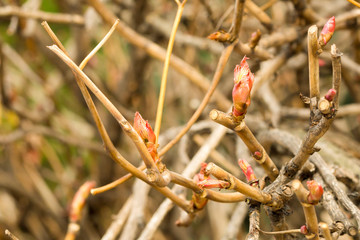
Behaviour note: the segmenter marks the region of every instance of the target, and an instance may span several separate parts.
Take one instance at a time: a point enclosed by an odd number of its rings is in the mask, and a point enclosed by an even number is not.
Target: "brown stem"
[[[247,236],[246,235],[246,240],[258,240],[259,238],[260,219],[260,206],[256,205],[257,206],[251,206],[249,210],[250,211],[249,218],[249,232]]]
[[[318,100],[320,96],[319,81],[319,71],[318,54],[317,52],[319,48],[317,39],[318,29],[316,25],[312,25],[308,30],[308,50],[309,72],[309,76],[310,94],[310,98],[316,97],[316,100]],[[312,110],[314,106],[310,106]]]
[[[234,39],[237,39],[239,36],[242,20],[243,16],[244,6],[245,0],[236,0],[235,3],[234,13],[233,17],[232,28],[231,32]]]
[[[25,18],[30,18],[38,20],[43,20],[56,23],[69,24],[84,25],[84,19],[81,15],[71,14],[53,13],[35,10],[25,10],[19,7],[12,5],[13,6],[8,5],[0,8],[0,17],[15,16]]]
[[[231,184],[229,188],[229,189],[233,189],[259,202],[263,203],[267,203],[271,201],[271,197],[270,195],[263,192],[257,188],[251,186],[241,181],[235,177],[231,174],[222,169],[213,163],[209,163],[206,168],[206,174],[212,175],[221,180],[227,181]]]
[[[305,188],[301,183],[299,180],[293,180],[291,183],[292,188],[302,205],[305,217],[306,222],[306,226],[310,235],[313,235],[311,239],[318,240],[319,240],[318,223],[317,217],[314,205],[310,204],[307,199],[309,194],[309,191],[305,189]]]
[[[214,121],[234,131],[243,141],[251,152],[253,156],[257,156],[256,152],[260,153],[261,157],[253,157],[264,169],[271,180],[274,181],[278,175],[279,172],[277,168],[266,152],[262,145],[260,144],[250,130],[246,125],[244,121],[241,121],[240,123],[233,119],[232,115],[223,113],[223,112],[216,110],[212,110],[210,113],[210,118]]]

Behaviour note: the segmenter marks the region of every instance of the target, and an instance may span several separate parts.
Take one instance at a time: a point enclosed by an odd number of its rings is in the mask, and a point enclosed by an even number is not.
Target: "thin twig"
[[[143,141],[139,135],[138,135],[133,127],[123,116],[111,102],[98,88],[82,70],[63,52],[55,45],[47,47],[51,50],[63,60],[71,69],[88,87],[95,95],[104,105],[114,117],[118,122],[126,134],[130,137],[137,148],[142,158],[148,169],[147,174],[151,182],[153,182],[159,186],[163,186],[167,185],[168,181],[164,180],[154,162]]]
[[[318,29],[316,25],[312,25],[308,30],[308,50],[309,72],[309,76],[310,94],[310,98],[316,97],[316,100],[318,100],[320,96],[319,81],[319,71],[318,54],[317,52],[319,48],[317,38],[318,40]],[[312,108],[315,106],[309,106]]]
[[[160,91],[158,102],[156,118],[154,131],[156,138],[156,145],[158,142],[158,140],[161,126],[163,110],[164,105],[166,88],[167,82],[167,77],[169,68],[170,60],[174,44],[176,34],[182,15],[187,0],[185,0],[181,3],[177,1],[176,0],[178,7],[171,33],[167,49],[166,54],[164,65],[161,82]]]
[[[12,233],[7,229],[5,231],[5,235],[11,239],[12,240],[19,240],[19,238],[18,238]]]
[[[35,10],[23,9],[19,7],[13,5],[9,5],[0,8],[0,17],[13,16],[15,16],[25,18],[30,18],[38,20],[43,20],[51,22],[65,24],[69,24],[84,25],[85,22],[83,17],[80,15],[75,14],[53,13]]]

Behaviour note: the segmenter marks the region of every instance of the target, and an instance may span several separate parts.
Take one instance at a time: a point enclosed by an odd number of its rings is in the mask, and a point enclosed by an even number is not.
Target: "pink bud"
[[[316,180],[310,180],[312,181],[307,181],[307,186],[309,190],[309,192],[308,199],[309,203],[317,203],[321,198],[323,194],[323,190],[322,186],[315,181]]]
[[[254,158],[258,160],[260,160],[262,157],[263,156],[261,152],[259,151],[255,151],[253,155]]]
[[[256,177],[251,166],[246,160],[240,159],[239,158],[238,163],[239,165],[246,177],[248,182],[250,182],[256,180]]]
[[[134,124],[134,128],[136,131],[144,141],[145,143],[149,142],[154,143],[156,142],[156,137],[149,123],[143,119],[139,112],[137,112],[135,113]]]
[[[254,76],[251,72],[247,62],[245,61],[248,59],[245,55],[240,64],[241,65],[236,65],[235,69],[234,70],[234,85],[232,93],[233,103],[233,115],[237,117],[242,115],[246,113],[246,109],[250,104],[250,94],[253,84],[254,80]]]
[[[305,235],[308,234],[308,230],[306,226],[304,225],[302,225],[300,229],[300,232]]]
[[[325,96],[325,99],[329,101],[332,101],[333,100],[335,95],[336,95],[336,90],[334,89],[329,89]]]
[[[228,182],[216,179],[213,179],[207,178],[202,181],[198,183],[198,186],[202,188],[228,188],[230,185],[230,183]]]
[[[90,193],[90,190],[95,187],[96,183],[93,181],[87,181],[79,188],[74,197],[71,204],[70,209],[69,217],[71,222],[76,222],[80,220],[81,216],[81,212]]]
[[[198,174],[195,175],[193,179],[195,183],[198,183],[202,181],[209,176],[205,176],[205,170],[207,166],[207,163],[201,163],[201,168]]]
[[[320,34],[320,38],[319,41],[322,46],[326,45],[327,43],[331,38],[334,32],[335,28],[335,17],[333,16],[327,21],[322,30]]]

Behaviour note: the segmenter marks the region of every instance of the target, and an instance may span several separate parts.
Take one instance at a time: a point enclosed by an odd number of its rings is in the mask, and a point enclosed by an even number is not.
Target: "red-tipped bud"
[[[304,225],[302,225],[300,229],[300,232],[305,235],[307,235],[308,234],[308,230],[306,226]]]
[[[232,36],[231,35],[231,34],[226,32],[222,30],[215,32],[209,35],[207,38],[209,38],[209,39],[221,42],[228,42],[230,41]]]
[[[334,89],[329,89],[325,96],[325,99],[329,101],[332,101],[333,100],[335,95],[336,95],[336,90]]]
[[[136,131],[138,133],[145,143],[149,142],[154,143],[156,142],[156,137],[149,123],[143,119],[139,112],[137,112],[135,113],[134,124],[134,128]]]
[[[327,44],[330,40],[334,32],[335,28],[335,17],[333,16],[327,21],[322,30],[320,34],[319,41],[320,45],[323,46]]]
[[[233,103],[233,112],[232,112],[235,117],[241,116],[246,113],[246,109],[250,104],[250,94],[253,84],[254,80],[254,76],[251,72],[249,66],[246,61],[248,59],[245,55],[240,64],[241,65],[236,65],[235,69],[234,70],[234,85],[232,93]]]
[[[258,160],[260,160],[263,156],[261,152],[259,151],[255,151],[253,155],[254,158]]]
[[[256,177],[251,166],[246,160],[240,159],[239,158],[238,163],[239,165],[246,177],[248,182],[250,182],[256,180]]]
[[[307,186],[309,190],[309,192],[308,199],[309,203],[317,203],[321,198],[323,194],[323,189],[321,185],[315,181],[313,180],[309,181],[307,181]]]
[[[230,185],[230,183],[228,182],[216,179],[213,179],[207,178],[197,184],[199,185],[198,186],[202,188],[206,188],[210,189],[211,188],[228,188]]]
[[[153,131],[149,123],[143,119],[139,112],[135,112],[134,124],[134,128],[136,132],[137,132],[144,142],[150,154],[156,163],[158,159],[157,150],[158,145],[156,143],[156,136]]]
[[[205,176],[205,170],[207,166],[207,163],[201,163],[201,168],[198,174],[195,175],[193,179],[195,183],[198,183],[202,181],[209,176]]]
[[[69,217],[71,222],[76,222],[80,220],[81,218],[81,212],[90,193],[90,190],[95,187],[96,183],[93,181],[87,181],[79,188],[74,197],[71,204],[70,209]]]

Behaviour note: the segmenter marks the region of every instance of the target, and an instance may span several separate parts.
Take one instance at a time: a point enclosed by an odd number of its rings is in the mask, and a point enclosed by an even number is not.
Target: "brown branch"
[[[291,182],[291,186],[296,195],[300,202],[303,208],[304,213],[306,222],[306,226],[308,230],[308,235],[312,236],[311,239],[318,240],[319,240],[318,223],[317,216],[316,214],[314,205],[308,202],[308,199],[309,191],[305,189],[305,188],[301,183],[299,180],[294,180]]]
[[[279,172],[277,168],[266,152],[262,145],[260,144],[250,130],[246,125],[244,121],[242,121],[239,123],[233,119],[234,118],[230,115],[217,110],[212,110],[210,113],[210,118],[214,121],[232,130],[240,137],[251,152],[255,159],[264,169],[271,180],[275,180]],[[258,154],[256,153],[260,153],[260,157]]]
[[[231,174],[222,169],[213,163],[209,163],[206,168],[206,174],[212,175],[221,180],[222,180],[226,181],[230,183],[230,185],[229,189],[233,189],[259,202],[264,203],[268,203],[272,200],[270,195],[262,192],[262,191],[243,182],[238,179]]]
[[[270,17],[259,7],[252,1],[250,0],[246,0],[245,2],[245,6],[249,11],[251,13],[269,30],[273,29],[272,28],[272,21]]]
[[[322,185],[324,189],[324,193],[321,202],[322,200],[322,205],[328,213],[333,221],[333,225],[341,234],[344,230],[345,231],[351,236],[355,236],[357,233],[357,228],[349,221],[336,201],[334,196],[327,185],[324,181],[319,174],[315,174],[314,178],[318,183]]]
[[[254,205],[256,206],[251,206],[249,209],[249,232],[247,236],[246,235],[246,240],[258,240],[259,238],[260,219],[260,206],[258,205]]]
[[[150,182],[145,174],[130,163],[118,152],[116,148],[113,144],[101,120],[94,104],[90,95],[85,86],[84,82],[78,81],[79,86],[86,101],[88,105],[90,111],[94,119],[98,129],[101,137],[108,152],[114,161],[120,164],[126,170],[147,183],[151,185],[157,190],[187,212],[193,211],[188,202],[174,194],[169,188],[165,187],[161,188],[157,186],[154,186],[152,182]],[[47,31],[55,43],[59,43],[61,48],[65,48],[63,46],[51,29],[48,26]],[[77,80],[79,75],[75,75]],[[79,71],[86,76],[81,70]],[[77,66],[73,63],[78,70]]]
[[[70,68],[77,77],[82,80],[95,95],[99,99],[118,122],[122,128],[124,132],[128,135],[135,145],[148,169],[147,175],[151,181],[160,186],[166,186],[168,182],[167,180],[164,180],[154,162],[143,141],[132,126],[123,116],[111,102],[97,87],[83,71],[62,51],[55,45],[47,47],[51,50],[63,60]]]
[[[322,222],[320,222],[319,225],[322,232],[323,237],[324,235],[325,240],[331,240],[333,239],[330,232],[329,227],[326,223]]]
[[[236,0],[235,3],[234,13],[233,18],[231,29],[230,31],[233,39],[237,39],[239,36],[240,31],[243,17],[244,8],[245,4],[245,0]]]
[[[310,94],[310,98],[316,97],[316,100],[319,100],[320,95],[319,82],[319,71],[318,54],[317,52],[319,48],[317,38],[318,40],[318,29],[316,25],[312,25],[308,30],[308,52],[309,72],[309,76]],[[311,109],[315,107],[316,106],[311,106],[310,105]]]
[[[19,240],[19,238],[18,238],[12,233],[7,229],[5,231],[5,235],[12,240]]]
[[[50,22],[65,24],[69,24],[84,25],[85,22],[83,17],[80,15],[75,14],[53,13],[35,10],[28,10],[30,9],[25,10],[19,7],[13,5],[9,5],[0,8],[0,17],[6,17],[15,16],[25,18],[30,18],[38,20],[42,20]]]

